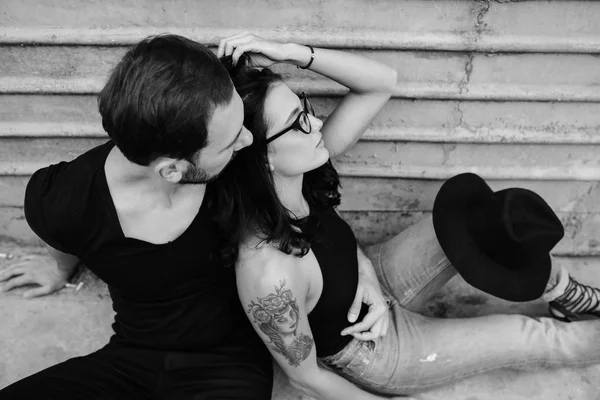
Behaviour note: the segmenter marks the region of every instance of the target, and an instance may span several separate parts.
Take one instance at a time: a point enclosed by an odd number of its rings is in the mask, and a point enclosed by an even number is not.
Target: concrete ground
[[[18,291],[0,295],[0,388],[37,371],[71,357],[88,353],[102,346],[111,334],[110,325],[113,313],[105,286],[89,274],[85,273],[76,278],[84,282],[83,288],[77,292],[72,289],[63,289],[60,293],[39,299],[27,300],[21,298]],[[484,374],[416,397],[426,400],[600,400],[600,365],[590,367],[547,370],[542,368],[529,372],[502,370]],[[508,303],[488,296],[470,287],[461,278],[455,278],[437,295],[430,302],[428,314],[444,318],[467,317],[499,313],[524,313],[534,316],[546,316],[546,305],[540,302],[521,304]],[[583,282],[600,285],[600,260],[595,258],[562,259],[570,271]],[[288,386],[286,378],[277,370],[273,400],[309,399]],[[0,252],[9,252],[18,256],[40,251],[38,249],[0,246]],[[0,260],[0,268],[8,264],[8,260]]]

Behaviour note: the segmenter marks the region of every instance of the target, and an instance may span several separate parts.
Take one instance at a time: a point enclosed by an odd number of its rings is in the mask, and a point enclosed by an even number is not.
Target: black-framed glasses
[[[310,134],[312,130],[311,124],[309,116],[316,116],[313,108],[309,101],[307,96],[305,92],[301,92],[300,98],[303,110],[299,114],[293,123],[288,127],[276,134],[270,137],[266,142],[267,144],[271,142],[279,137],[292,130],[297,130],[302,132],[306,134]]]

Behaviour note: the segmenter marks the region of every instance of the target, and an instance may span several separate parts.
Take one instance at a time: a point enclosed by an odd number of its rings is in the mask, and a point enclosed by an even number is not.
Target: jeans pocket
[[[357,339],[353,339],[349,344],[336,355],[325,358],[321,361],[338,373],[348,378],[360,379],[363,375],[368,374],[373,364],[377,345],[376,341],[361,341]]]

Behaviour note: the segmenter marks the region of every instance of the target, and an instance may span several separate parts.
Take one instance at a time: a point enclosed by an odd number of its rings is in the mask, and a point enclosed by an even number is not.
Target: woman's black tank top
[[[316,218],[317,225],[312,229],[316,230],[317,240],[311,244],[311,248],[319,264],[323,279],[323,288],[322,293],[315,307],[308,316],[309,321],[317,349],[317,357],[323,357],[335,354],[345,347],[354,338],[350,336],[343,336],[339,333],[350,324],[347,318],[348,313],[356,293],[358,282],[357,242],[353,232],[349,225],[339,217],[333,208],[322,210],[311,211],[312,216]],[[364,303],[357,322],[361,321],[368,310]]]

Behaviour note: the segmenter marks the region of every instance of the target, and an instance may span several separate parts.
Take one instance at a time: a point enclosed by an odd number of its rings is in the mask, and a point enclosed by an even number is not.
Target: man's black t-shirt
[[[222,343],[259,343],[239,303],[236,290],[234,269],[223,267],[211,253],[216,244],[215,231],[204,202],[192,223],[181,236],[169,243],[158,245],[135,239],[125,237],[121,229],[105,176],[104,163],[114,143],[108,142],[83,154],[71,162],[62,162],[39,170],[32,177],[27,187],[25,198],[25,215],[30,226],[37,235],[51,246],[63,252],[77,256],[93,272],[108,285],[116,315],[113,326],[116,336],[112,339],[140,346],[168,350],[208,350]]]

